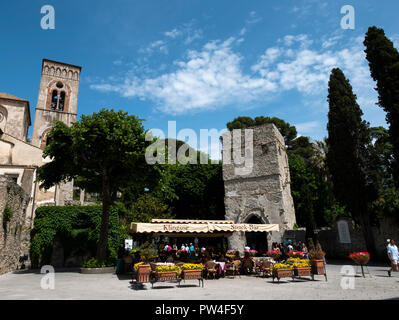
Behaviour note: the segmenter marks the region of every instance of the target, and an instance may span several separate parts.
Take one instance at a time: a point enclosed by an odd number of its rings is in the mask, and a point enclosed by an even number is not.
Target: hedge
[[[51,259],[53,244],[56,237],[60,240],[64,250],[64,258],[68,257],[71,252],[76,249],[83,249],[89,251],[91,256],[95,256],[100,232],[102,210],[102,206],[70,206],[66,207],[58,206],[48,206],[36,208],[34,226],[31,233],[31,243],[30,252],[33,266],[38,266],[50,263]],[[113,260],[117,258],[118,250],[123,244],[123,240],[127,235],[121,223],[120,223],[117,209],[111,208],[109,223],[108,254],[107,258]]]

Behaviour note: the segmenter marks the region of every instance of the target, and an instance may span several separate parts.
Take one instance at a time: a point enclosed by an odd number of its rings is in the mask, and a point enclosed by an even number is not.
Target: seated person
[[[239,252],[240,251],[235,251],[235,254],[233,255],[235,255],[233,260],[241,260],[241,258]]]
[[[174,261],[172,254],[169,254],[165,262],[169,263],[173,263]]]
[[[222,262],[226,262],[228,261],[224,254],[222,253],[220,253],[217,259],[217,261]]]
[[[254,261],[253,260],[250,256],[249,252],[245,252],[244,256],[242,260],[241,269],[241,273],[244,274],[248,274],[252,273],[253,269],[255,265]]]

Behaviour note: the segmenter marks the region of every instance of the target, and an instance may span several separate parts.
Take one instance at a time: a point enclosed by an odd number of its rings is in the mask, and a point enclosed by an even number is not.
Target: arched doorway
[[[263,232],[246,232],[245,235],[246,239],[246,243],[251,249],[252,250],[256,250],[259,252],[257,253],[263,252],[267,252],[268,248],[267,233]],[[254,215],[252,215],[246,222],[246,223],[251,224],[264,224],[264,223],[261,219]]]

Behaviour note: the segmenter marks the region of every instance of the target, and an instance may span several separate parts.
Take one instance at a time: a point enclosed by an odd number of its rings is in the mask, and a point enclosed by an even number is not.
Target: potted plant
[[[292,270],[290,265],[289,264],[277,263],[272,266],[272,270],[273,282],[276,277],[278,280],[283,277],[291,277],[292,275]]]
[[[143,262],[139,262],[134,265],[134,271],[135,271],[137,276],[136,278],[138,282],[148,282],[149,280],[151,269],[150,265],[147,264]]]
[[[354,252],[350,254],[349,253],[349,258],[355,263],[361,266],[361,269],[363,277],[365,277],[363,266],[367,264],[370,259],[370,254],[367,252]]]
[[[109,273],[113,273],[115,270],[115,263],[109,260],[104,261],[100,260],[97,260],[96,258],[91,258],[83,263],[81,267],[80,272],[84,274],[92,274]]]
[[[270,257],[274,260],[277,260],[281,255],[281,254],[280,250],[270,250],[268,251],[267,251],[266,255]]]
[[[287,260],[287,262],[291,264],[291,267],[295,276],[310,276],[311,274],[311,265],[309,260],[303,259],[293,258],[291,258]],[[294,260],[290,260],[290,259],[292,259]]]
[[[256,250],[245,250],[245,252],[248,252],[251,257],[252,257],[256,256],[257,252]]]
[[[184,264],[180,267],[181,269],[181,278],[186,280],[191,279],[197,279],[202,278],[202,274],[204,267],[202,264]]]
[[[162,265],[156,267],[155,276],[156,280],[159,281],[165,281],[176,280],[178,275],[180,275],[181,271],[181,270],[178,266],[174,265]]]
[[[367,252],[354,252],[350,254],[349,253],[349,258],[355,263],[361,265],[366,265],[370,259],[370,254]]]
[[[318,241],[316,246],[315,246],[312,239],[309,239],[309,251],[308,255],[310,260],[312,269],[312,273],[318,275],[325,274],[324,259],[325,253],[321,248],[321,247]]]
[[[297,258],[301,259],[304,258],[304,253],[300,251],[296,251],[292,250],[288,252],[288,256],[291,258]]]

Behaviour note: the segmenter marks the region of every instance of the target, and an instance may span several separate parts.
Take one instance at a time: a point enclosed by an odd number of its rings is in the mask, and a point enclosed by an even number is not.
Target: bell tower
[[[56,121],[61,121],[70,126],[77,118],[77,102],[78,98],[79,82],[81,67],[65,63],[44,59],[42,65],[41,80],[37,104],[35,112],[35,117],[32,138],[32,145],[44,149],[47,143],[47,134],[55,124]]]
[[[35,112],[34,126],[32,136],[32,145],[39,148],[44,149],[47,143],[47,134],[53,127],[56,121],[60,121],[69,126],[77,120],[77,104],[81,67],[65,63],[44,59],[43,58],[41,76],[41,80],[37,104]],[[37,185],[36,196],[36,205],[41,205],[45,203],[53,203],[57,205],[65,205],[66,201],[73,201],[73,181],[62,183],[48,190],[42,190]]]

